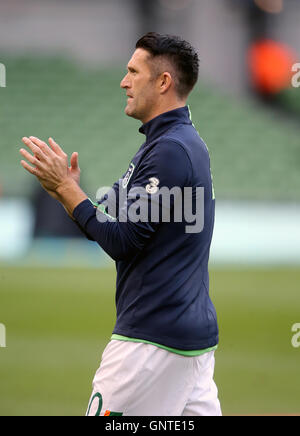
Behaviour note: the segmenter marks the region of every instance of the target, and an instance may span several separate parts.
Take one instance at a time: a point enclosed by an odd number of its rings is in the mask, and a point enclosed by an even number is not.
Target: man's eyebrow
[[[133,72],[137,72],[137,70],[133,67],[129,65],[128,64],[127,69],[128,71]]]

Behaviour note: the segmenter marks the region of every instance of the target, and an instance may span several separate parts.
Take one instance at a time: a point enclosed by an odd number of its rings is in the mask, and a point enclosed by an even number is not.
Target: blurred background
[[[6,348],[0,348],[0,415],[84,415],[90,394],[93,375],[99,365],[101,354],[110,337],[115,319],[114,299],[115,283],[114,265],[95,244],[85,240],[59,204],[44,194],[39,185],[20,165],[21,137],[34,135],[46,140],[52,135],[68,154],[79,152],[83,189],[94,199],[99,186],[109,186],[123,174],[144,139],[137,133],[140,123],[125,116],[125,94],[119,87],[137,40],[148,31],[176,34],[190,41],[198,49],[201,60],[201,73],[198,85],[189,99],[194,124],[209,147],[216,198],[216,222],[210,261],[211,295],[219,315],[220,345],[216,355],[216,379],[225,415],[256,414],[300,414],[300,392],[299,379],[300,349],[292,346],[292,326],[300,320],[300,59],[300,0],[117,0],[0,0],[0,322],[6,326]]]

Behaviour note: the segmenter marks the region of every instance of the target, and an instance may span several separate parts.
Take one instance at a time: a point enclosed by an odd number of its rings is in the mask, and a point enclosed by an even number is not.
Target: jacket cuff
[[[95,216],[96,212],[96,208],[95,207],[89,199],[87,199],[82,202],[74,209],[73,214],[74,219],[78,222],[83,229],[85,229],[87,224],[91,217]]]

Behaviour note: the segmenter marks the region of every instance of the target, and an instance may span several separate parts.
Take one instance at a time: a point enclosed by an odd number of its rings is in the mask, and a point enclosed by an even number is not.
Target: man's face
[[[120,84],[121,88],[125,89],[128,97],[125,113],[129,116],[140,120],[144,123],[150,120],[159,96],[155,78],[153,78],[153,73],[151,70],[151,61],[149,61],[149,52],[139,48],[134,53],[127,67],[128,72]]]

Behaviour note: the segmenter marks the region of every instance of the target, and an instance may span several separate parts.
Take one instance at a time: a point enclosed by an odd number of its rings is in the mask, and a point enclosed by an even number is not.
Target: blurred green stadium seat
[[[62,58],[11,58],[0,56],[7,69],[7,88],[0,89],[0,181],[3,185],[5,195],[30,195],[36,182],[21,169],[19,151],[22,136],[34,135],[46,139],[52,135],[68,153],[79,151],[84,187],[90,196],[94,197],[99,186],[110,186],[127,168],[131,158],[143,141],[143,137],[137,133],[140,123],[126,117],[124,113],[126,101],[125,94],[118,86],[126,69],[104,70],[74,64]],[[216,195],[220,199],[291,200],[300,200],[300,180],[299,176],[300,160],[300,125],[273,113],[248,100],[238,100],[200,81],[189,101],[194,123],[200,134],[205,140],[210,151]]]

